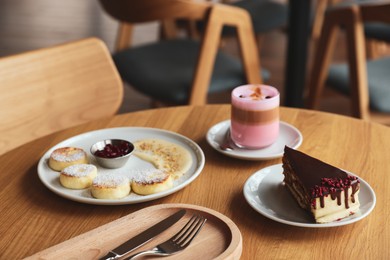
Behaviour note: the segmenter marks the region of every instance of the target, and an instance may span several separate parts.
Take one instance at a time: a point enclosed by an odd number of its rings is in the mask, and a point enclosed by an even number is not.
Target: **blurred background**
[[[102,39],[111,51],[113,51],[118,27],[118,23],[104,13],[98,1],[91,0],[87,1],[73,0],[62,1],[44,0],[0,0],[0,57],[10,55],[92,36]],[[277,87],[280,91],[283,99],[283,91],[285,74],[284,67],[286,59],[287,35],[283,30],[274,30],[264,35],[261,51],[261,65],[270,72],[271,76],[267,84]],[[150,108],[150,100],[130,87],[125,87],[125,98],[120,112],[127,112]],[[147,23],[136,26],[132,41],[132,45],[138,45],[157,40],[159,36],[158,23]],[[325,95],[321,109],[326,111],[344,114],[348,114],[348,99],[327,89]],[[230,103],[229,93],[211,96],[210,103]],[[234,39],[224,41],[223,48],[238,56],[237,44]],[[335,55],[335,60],[345,60],[343,42],[341,39]],[[309,49],[308,72],[310,74],[310,60],[312,56],[312,48]],[[385,53],[390,49],[383,49]],[[284,2],[288,1],[278,0]]]

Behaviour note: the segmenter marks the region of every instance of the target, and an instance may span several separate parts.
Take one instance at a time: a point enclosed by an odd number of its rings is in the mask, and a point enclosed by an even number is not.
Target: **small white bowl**
[[[134,145],[130,142],[126,140],[118,139],[108,139],[106,140],[100,141],[92,145],[90,149],[91,154],[94,156],[99,165],[105,168],[114,169],[124,166],[129,159],[131,155],[134,150]],[[103,153],[103,155],[95,154],[100,151],[107,154],[106,157]]]

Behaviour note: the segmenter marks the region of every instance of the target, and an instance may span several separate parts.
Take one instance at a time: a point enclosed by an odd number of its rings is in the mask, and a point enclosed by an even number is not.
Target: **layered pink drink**
[[[262,148],[270,145],[275,142],[279,134],[279,113],[280,95],[278,90],[273,87],[265,85],[244,85],[236,88],[232,91],[231,100],[231,137],[234,143],[241,147],[252,149]]]

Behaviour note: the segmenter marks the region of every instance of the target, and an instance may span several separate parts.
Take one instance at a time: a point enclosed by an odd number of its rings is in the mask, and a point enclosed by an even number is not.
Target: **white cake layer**
[[[358,197],[359,191],[358,189],[353,196],[356,202],[352,202],[352,187],[347,188],[348,196],[348,204],[349,208],[346,208],[345,201],[345,193],[343,190],[340,195],[341,202],[339,206],[337,202],[337,197],[333,200],[330,195],[324,196],[324,206],[322,209],[321,205],[320,198],[316,198],[316,209],[312,208],[311,210],[315,218],[317,223],[325,223],[335,221],[343,218],[353,214],[358,210],[360,205]]]

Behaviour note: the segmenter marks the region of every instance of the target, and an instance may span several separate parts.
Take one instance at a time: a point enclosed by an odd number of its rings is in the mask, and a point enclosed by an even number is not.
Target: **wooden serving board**
[[[220,213],[207,208],[194,205],[182,204],[162,204],[145,208],[71,239],[32,255],[28,259],[98,259],[114,248],[158,222],[181,209],[186,209],[186,213],[184,217],[167,230],[156,237],[151,241],[133,252],[134,253],[151,248],[166,240],[180,230],[193,214],[199,214],[207,218],[207,221],[203,228],[187,249],[175,255],[163,258],[166,259],[239,259],[242,252],[242,237],[240,232],[236,225],[228,218]]]

